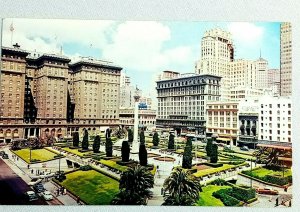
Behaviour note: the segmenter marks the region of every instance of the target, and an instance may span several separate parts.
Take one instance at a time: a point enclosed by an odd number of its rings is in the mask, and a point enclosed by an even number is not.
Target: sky
[[[131,77],[132,84],[143,90],[144,96],[156,97],[155,85],[155,81],[160,73],[165,70],[177,71],[183,73],[189,73],[194,72],[195,62],[200,59],[201,41],[205,31],[218,27],[231,32],[235,49],[235,58],[241,58],[253,60],[258,59],[261,54],[269,63],[269,68],[280,68],[280,23],[276,22],[194,22],[136,21],[80,20],[36,19],[4,19],[3,24],[3,36],[2,40],[3,46],[10,46],[16,42],[25,50],[35,51],[45,53],[58,53],[62,50],[64,55],[69,56],[72,60],[76,60],[81,56],[92,57],[113,62],[116,65],[123,67],[123,71],[127,76]],[[12,25],[13,33],[10,31]]]

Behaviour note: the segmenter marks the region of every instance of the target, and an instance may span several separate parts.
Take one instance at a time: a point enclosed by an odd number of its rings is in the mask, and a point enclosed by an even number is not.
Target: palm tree
[[[164,187],[165,191],[169,192],[170,196],[165,199],[164,205],[184,205],[188,204],[191,205],[195,203],[198,199],[199,197],[199,193],[201,190],[200,181],[183,169],[179,168],[176,169],[176,170],[172,172],[170,176],[166,179],[164,183]]]
[[[132,168],[128,168],[127,171],[123,172],[121,175],[119,187],[120,191],[114,199],[113,198],[112,204],[118,205],[122,204],[123,205],[145,205],[147,201],[145,200],[151,196],[150,191],[149,189],[153,187],[154,181],[153,175],[152,175],[146,167],[141,166],[137,165],[136,167]]]

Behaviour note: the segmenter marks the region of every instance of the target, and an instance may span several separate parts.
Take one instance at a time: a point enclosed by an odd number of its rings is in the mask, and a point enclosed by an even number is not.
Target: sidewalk
[[[34,177],[37,169],[40,170],[47,169],[40,167],[43,165],[39,164],[32,164],[30,168],[29,170],[27,166],[27,165],[28,164],[19,158],[18,160],[12,158],[13,153],[11,153],[9,149],[5,147],[0,149],[4,150],[9,156],[9,159],[3,160],[13,171],[27,183],[31,181],[32,177]],[[73,199],[67,192],[67,195],[61,195],[57,197],[56,196],[56,191],[58,187],[52,182],[50,181],[45,182],[44,179],[42,182],[46,190],[50,191],[52,194],[54,198],[58,199],[59,203],[65,205],[78,205],[75,199]],[[34,170],[33,174],[31,174],[32,167]],[[51,201],[47,203],[51,205]]]

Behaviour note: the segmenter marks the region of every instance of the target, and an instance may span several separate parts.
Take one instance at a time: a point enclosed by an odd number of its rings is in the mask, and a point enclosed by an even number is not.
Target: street
[[[25,198],[24,194],[26,191],[33,190],[27,185],[28,184],[24,181],[8,166],[5,163],[1,158],[0,160],[0,171],[1,169],[0,176],[0,204],[3,205],[48,205],[45,201],[40,198],[36,201],[28,202]]]

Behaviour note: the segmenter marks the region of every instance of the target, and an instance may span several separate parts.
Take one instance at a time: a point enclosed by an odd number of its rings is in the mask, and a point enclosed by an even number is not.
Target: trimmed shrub
[[[244,188],[240,186],[235,185],[232,187],[232,191],[231,196],[232,196],[238,199],[246,202],[256,197],[256,193],[255,189],[248,187],[250,188]]]
[[[75,147],[79,147],[79,133],[78,132],[74,132],[73,135],[73,146]]]
[[[113,144],[110,137],[106,137],[105,150],[106,148],[106,156],[108,157],[112,157],[113,151]]]
[[[133,136],[133,131],[130,129],[128,129],[128,142],[131,143],[132,143],[134,138],[133,139],[134,134]]]
[[[89,165],[84,165],[86,166],[81,166],[79,169],[83,171],[87,171],[92,169],[93,168]]]
[[[232,188],[227,188],[229,189],[221,189],[215,192],[213,192],[213,196],[221,200],[225,206],[238,206],[240,203],[241,202],[237,199],[229,195],[231,192],[232,194]]]
[[[99,135],[95,136],[95,137],[93,145],[93,152],[95,153],[99,153],[100,145],[101,140]]]
[[[89,131],[85,130],[82,142],[82,149],[84,150],[88,150],[89,143],[88,138],[88,132]]]
[[[128,141],[124,140],[122,144],[121,150],[122,160],[123,162],[127,162],[129,161],[130,153],[130,149]]]
[[[217,144],[212,144],[211,149],[210,162],[213,163],[217,163],[218,159],[218,148]]]
[[[156,131],[153,136],[153,146],[158,146],[159,142],[159,139],[158,134]]]
[[[246,202],[249,204],[254,202],[258,200],[258,198],[256,197],[251,199],[250,199]]]
[[[144,132],[145,131],[141,130],[140,135],[140,143],[141,145],[145,144],[145,137]]]
[[[145,146],[146,145],[141,143],[139,149],[139,155],[140,165],[145,166],[147,166],[147,161],[148,163],[147,158],[147,151]]]
[[[211,157],[212,151],[212,139],[207,139],[207,142],[205,150],[206,149],[207,156],[210,157]]]
[[[208,184],[216,185],[220,186],[227,185],[227,182],[223,179],[219,178],[217,179],[212,181]]]
[[[192,157],[193,159],[192,152],[192,145],[191,138],[188,138],[184,151],[183,155],[182,164],[182,168],[189,169],[191,169],[192,165]]]
[[[101,156],[93,156],[92,159],[99,161],[101,158]]]
[[[168,148],[169,149],[175,149],[174,141],[174,137],[176,137],[171,133],[169,137]]]

